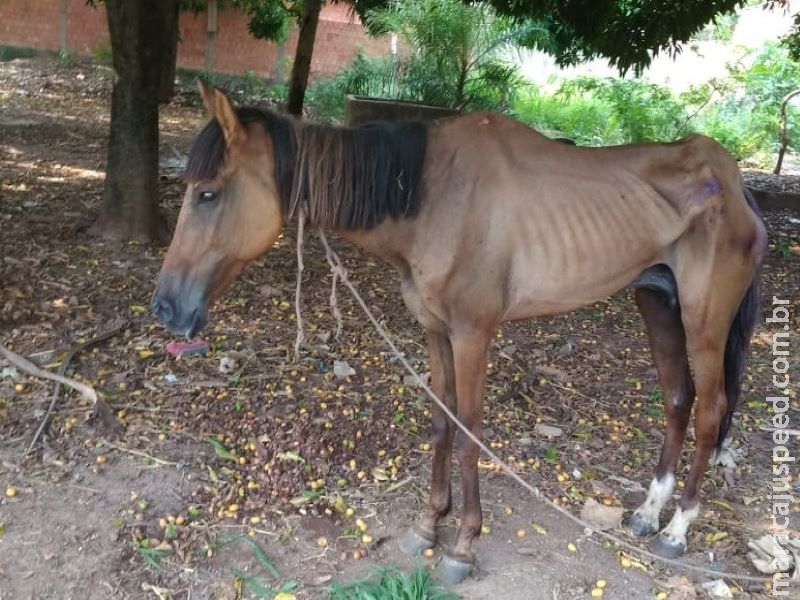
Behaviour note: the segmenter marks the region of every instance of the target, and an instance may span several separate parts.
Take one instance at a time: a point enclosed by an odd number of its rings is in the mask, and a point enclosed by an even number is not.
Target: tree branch
[[[789,143],[787,131],[787,110],[789,101],[794,97],[800,94],[800,89],[796,89],[785,96],[781,102],[780,115],[780,147],[777,162],[772,174],[778,175],[780,174],[785,153]]]

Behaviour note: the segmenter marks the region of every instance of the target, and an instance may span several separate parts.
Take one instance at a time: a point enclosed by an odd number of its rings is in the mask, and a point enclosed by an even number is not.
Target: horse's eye
[[[218,197],[218,192],[206,190],[208,191],[201,191],[198,196],[199,202],[213,202]]]

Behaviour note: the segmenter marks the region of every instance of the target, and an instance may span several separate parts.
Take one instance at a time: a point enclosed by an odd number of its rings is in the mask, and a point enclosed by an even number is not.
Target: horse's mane
[[[276,180],[284,216],[288,221],[301,205],[313,224],[345,229],[372,228],[387,218],[413,217],[418,211],[421,195],[421,181],[427,141],[427,129],[423,123],[396,123],[382,122],[351,128],[307,123],[261,108],[243,107],[236,110],[242,124],[259,123],[271,138]],[[225,163],[225,143],[219,123],[214,119],[208,123],[195,140],[190,150],[185,177],[187,181],[194,182],[214,179]]]

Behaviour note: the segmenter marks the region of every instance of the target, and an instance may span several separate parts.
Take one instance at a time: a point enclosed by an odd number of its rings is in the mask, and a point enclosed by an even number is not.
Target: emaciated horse
[[[653,551],[672,558],[685,552],[687,527],[699,512],[698,490],[710,455],[727,434],[739,394],[747,350],[757,312],[757,276],[767,243],[765,228],[745,190],[735,160],[714,140],[696,135],[675,143],[586,148],[554,142],[510,118],[481,111],[432,123],[380,123],[353,129],[304,123],[265,110],[233,107],[224,92],[200,85],[211,120],[192,146],[188,162],[186,195],[152,303],[153,312],[171,330],[193,336],[205,323],[208,304],[224,292],[243,267],[268,251],[288,221],[302,214],[309,225],[331,231],[385,260],[400,272],[402,299],[427,332],[432,387],[473,433],[480,435],[487,355],[494,332],[503,322],[571,311],[631,286],[645,323],[666,403],[667,429],[661,456],[645,502],[631,515],[630,528],[641,537],[658,531],[660,511],[672,496],[676,469],[695,397],[695,452],[682,497],[671,521],[650,544]],[[478,480],[478,449],[434,405],[432,416],[433,468],[427,510],[401,541],[405,550],[416,553],[435,544],[437,523],[451,509],[451,456],[454,451],[461,467],[464,506],[456,542],[439,567],[441,579],[452,583],[467,577],[474,560],[473,545],[483,525]]]

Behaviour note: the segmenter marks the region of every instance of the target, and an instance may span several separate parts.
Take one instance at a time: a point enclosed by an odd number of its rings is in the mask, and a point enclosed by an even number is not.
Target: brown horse
[[[681,500],[671,521],[650,544],[654,552],[673,557],[684,553],[688,525],[699,513],[698,489],[711,453],[727,434],[739,393],[746,354],[757,311],[757,276],[767,243],[765,228],[746,192],[735,160],[715,141],[698,135],[673,144],[643,144],[603,148],[582,148],[555,142],[504,116],[480,112],[429,123],[375,124],[353,129],[302,123],[266,110],[233,107],[224,92],[200,86],[211,120],[192,146],[187,169],[188,186],[172,243],[167,253],[152,304],[153,311],[170,329],[192,336],[204,325],[208,304],[222,293],[246,264],[268,251],[288,220],[303,214],[309,225],[333,231],[398,269],[404,302],[427,331],[432,388],[475,435],[480,435],[487,355],[494,332],[502,322],[570,311],[632,286],[647,329],[666,403],[667,429],[662,453],[646,501],[634,512],[629,525],[638,536],[657,532],[661,509],[672,496],[678,462],[695,396],[695,453]],[[466,577],[474,560],[473,543],[481,531],[482,518],[478,482],[478,449],[434,406],[432,420],[433,464],[429,507],[401,542],[405,550],[416,553],[435,544],[437,523],[451,509],[451,457],[453,447],[461,467],[464,507],[456,542],[440,565],[440,578],[453,583]]]

